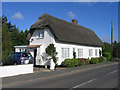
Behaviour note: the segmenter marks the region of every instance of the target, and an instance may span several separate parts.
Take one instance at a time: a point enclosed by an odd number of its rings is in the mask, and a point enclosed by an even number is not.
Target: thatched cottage
[[[47,14],[42,14],[44,15],[41,15],[36,23],[33,24],[30,28],[30,32],[28,36],[29,36],[29,45],[27,46],[15,46],[16,53],[17,52],[19,52],[21,50],[29,49],[32,54],[35,58],[34,64],[37,65],[49,65],[49,61],[45,52],[46,47],[50,44],[52,43],[55,45],[56,49],[57,53],[58,52],[57,56],[58,60],[58,65],[59,65],[67,58],[73,58],[73,51],[77,52],[76,53],[76,57],[79,58],[87,58],[96,57],[100,57],[100,51],[102,51],[102,48],[103,44],[101,40],[99,38],[95,33],[95,32],[90,29],[86,28],[82,26],[78,25],[78,21],[74,19],[73,21],[72,19],[72,23],[60,19]]]

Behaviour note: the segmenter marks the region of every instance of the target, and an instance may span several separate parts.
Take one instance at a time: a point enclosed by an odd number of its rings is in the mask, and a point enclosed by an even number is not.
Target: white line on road
[[[114,73],[118,71],[119,70],[114,70],[116,71],[113,71],[107,74],[109,75]]]
[[[93,79],[91,80],[90,80],[86,82],[79,85],[73,87],[73,88],[77,88],[84,85],[89,83],[97,79]]]

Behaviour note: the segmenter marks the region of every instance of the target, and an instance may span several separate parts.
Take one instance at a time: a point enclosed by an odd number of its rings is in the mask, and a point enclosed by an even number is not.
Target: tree
[[[113,46],[113,57],[118,57],[118,47],[119,49],[117,41],[114,41]]]
[[[55,49],[54,44],[50,44],[46,49],[46,53],[52,57],[53,61],[55,64],[56,65],[57,64],[57,60],[56,55],[57,55],[56,48]]]
[[[77,52],[73,51],[73,58],[76,59],[76,53]]]
[[[9,29],[7,25],[7,19],[5,22],[5,19],[2,25],[2,60],[5,61],[9,59],[7,59],[8,53],[12,52],[11,51],[11,39]]]
[[[105,42],[104,41],[104,46],[102,48],[102,56],[106,57],[109,61],[110,60],[111,54],[110,55],[111,49],[111,45],[109,43]]]
[[[8,22],[7,17],[3,16],[2,15],[2,20],[0,24],[2,24],[1,27],[2,25],[2,30],[0,27],[0,32],[2,32],[2,40],[0,39],[2,42],[2,46],[0,42],[0,46],[2,47],[2,58],[3,60],[7,60],[8,54],[9,53],[14,52],[14,46],[21,45],[28,45],[28,42],[26,38],[27,38],[27,34],[30,32],[27,30],[26,29],[24,33],[21,29],[21,33],[19,29],[19,28],[16,27],[16,25],[12,25],[11,22]]]

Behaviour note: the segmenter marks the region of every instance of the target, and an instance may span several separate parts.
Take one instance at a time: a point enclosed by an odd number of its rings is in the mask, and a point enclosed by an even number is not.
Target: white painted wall
[[[18,75],[23,74],[33,73],[33,64],[28,64],[26,65],[16,65],[12,66],[14,65],[8,66],[0,66],[0,79],[2,77],[6,77]]]

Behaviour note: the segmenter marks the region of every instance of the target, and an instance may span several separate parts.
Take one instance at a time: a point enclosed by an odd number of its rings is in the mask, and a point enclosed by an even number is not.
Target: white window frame
[[[83,49],[78,49],[78,58],[79,58],[83,57]]]
[[[69,56],[70,52],[69,54],[69,48],[61,48],[61,57],[64,58],[69,58],[70,54]]]
[[[44,30],[38,30],[38,38],[44,38]]]
[[[89,56],[93,56],[93,49],[89,49]]]
[[[98,56],[98,51],[99,50],[95,49],[95,56]]]

